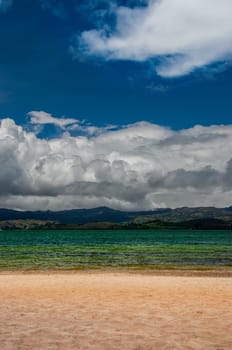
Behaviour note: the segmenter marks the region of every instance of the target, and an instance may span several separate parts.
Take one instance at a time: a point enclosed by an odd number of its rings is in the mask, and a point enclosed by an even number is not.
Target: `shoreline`
[[[61,269],[53,270],[32,270],[0,270],[0,276],[9,275],[57,275],[99,275],[103,274],[107,275],[124,275],[161,276],[187,277],[211,277],[215,278],[217,277],[228,278],[232,278],[232,268],[224,269],[201,270],[181,269],[121,269],[116,269],[89,269],[65,270]]]

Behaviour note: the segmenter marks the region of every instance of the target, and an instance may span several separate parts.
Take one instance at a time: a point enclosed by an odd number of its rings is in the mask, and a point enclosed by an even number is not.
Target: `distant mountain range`
[[[158,209],[151,211],[138,211],[134,212],[120,211],[105,207],[100,207],[91,209],[78,209],[59,211],[19,211],[8,209],[0,209],[0,228],[6,226],[20,228],[25,226],[24,220],[30,222],[26,227],[33,227],[44,224],[49,223],[50,228],[57,227],[66,227],[75,228],[80,226],[84,228],[117,228],[121,227],[132,228],[216,228],[232,228],[232,207],[223,208],[207,207],[190,208],[186,207],[174,209]]]
[[[185,207],[180,208],[172,209],[167,209],[155,211],[148,215],[144,214],[142,216],[138,216],[135,220],[137,222],[149,222],[152,220],[160,220],[166,222],[171,222],[176,223],[186,221],[194,220],[209,219],[232,220],[232,207],[221,208],[209,207],[197,207],[193,208]]]
[[[59,211],[19,211],[8,209],[0,209],[0,220],[33,220],[54,221],[63,224],[84,224],[94,222],[101,222],[105,221],[115,223],[120,223],[124,222],[133,221],[136,217],[141,216],[148,216],[153,214],[153,211],[130,212],[115,210],[105,207],[97,207],[99,208],[87,209],[78,209]],[[160,212],[160,214],[162,210],[158,210],[157,213]]]

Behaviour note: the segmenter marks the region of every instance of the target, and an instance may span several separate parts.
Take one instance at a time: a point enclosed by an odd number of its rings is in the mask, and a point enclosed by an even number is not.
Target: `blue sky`
[[[63,209],[104,206],[126,210],[154,209],[160,207],[203,206],[230,206],[232,196],[232,45],[232,0],[32,0],[0,0],[0,207],[19,209]]]
[[[9,8],[0,14],[0,44],[1,48],[0,71],[0,103],[1,117],[12,117],[20,124],[24,124],[27,113],[32,110],[44,110],[58,117],[65,116],[70,118],[85,119],[95,125],[114,124],[120,125],[145,120],[179,129],[199,124],[207,125],[214,124],[230,124],[232,108],[231,99],[232,71],[229,61],[215,62],[211,65],[202,67],[190,74],[173,78],[169,78],[158,76],[154,68],[154,63],[149,60],[142,62],[127,60],[117,60],[107,61],[98,57],[85,57],[80,49],[76,48],[75,59],[70,49],[74,37],[84,31],[98,28],[103,23],[111,23],[112,19],[105,17],[99,19],[101,9],[106,11],[108,2],[100,1],[55,1],[49,0],[45,1],[15,0]],[[136,5],[136,1],[124,1],[125,5]]]

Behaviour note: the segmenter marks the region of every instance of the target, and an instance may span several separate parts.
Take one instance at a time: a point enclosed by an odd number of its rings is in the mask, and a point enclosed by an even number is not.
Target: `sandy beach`
[[[120,272],[58,273],[5,273],[0,274],[0,350],[51,350],[55,349],[70,350],[84,349],[105,350],[117,349],[130,350],[172,350],[176,349],[191,350],[232,350],[232,278],[220,276],[190,276],[146,274]]]

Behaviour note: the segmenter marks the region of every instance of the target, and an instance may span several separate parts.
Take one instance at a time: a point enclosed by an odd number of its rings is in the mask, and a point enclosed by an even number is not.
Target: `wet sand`
[[[117,272],[83,273],[24,273],[0,273],[0,350],[51,350],[55,349],[70,350],[92,349],[97,350],[170,350],[180,349],[187,350],[232,350],[232,277],[198,276],[181,276],[169,274],[165,275],[122,273]]]

